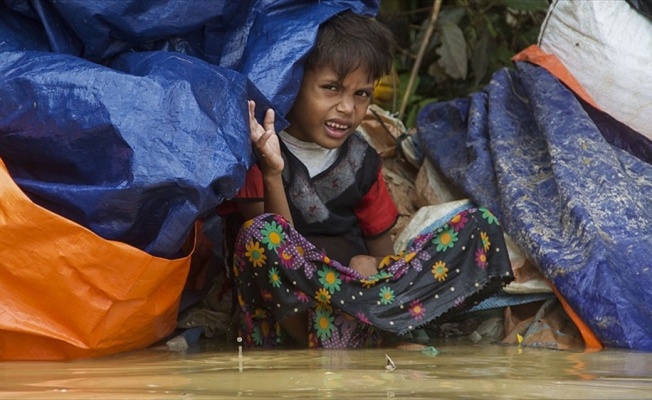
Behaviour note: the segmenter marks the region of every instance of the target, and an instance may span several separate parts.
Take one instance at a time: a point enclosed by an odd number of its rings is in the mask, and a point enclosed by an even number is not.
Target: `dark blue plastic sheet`
[[[506,230],[524,250],[528,256],[554,284],[572,307],[607,346],[652,350],[652,231],[652,145],[648,140],[610,117],[582,103],[564,86],[544,69],[525,63],[517,63],[515,70],[499,70],[484,90],[462,99],[432,104],[420,112],[418,119],[418,137],[428,158],[455,184],[476,202],[489,207],[501,220]]]
[[[0,5],[0,156],[21,188],[38,204],[85,226],[104,238],[126,242],[157,256],[175,257],[194,222],[237,191],[251,162],[246,99],[255,98],[261,109],[272,106],[278,111],[277,129],[288,125],[282,117],[290,109],[302,77],[301,63],[312,47],[319,23],[348,8],[360,14],[375,15],[379,0],[358,1],[222,0],[65,0],[4,0]]]

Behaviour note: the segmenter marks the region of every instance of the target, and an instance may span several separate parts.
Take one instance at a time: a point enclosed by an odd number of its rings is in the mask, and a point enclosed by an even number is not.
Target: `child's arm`
[[[279,140],[274,128],[274,111],[268,108],[262,125],[256,120],[254,114],[255,102],[250,100],[248,104],[249,108],[251,140],[259,159],[259,165],[263,176],[264,198],[263,204],[257,203],[243,203],[238,205],[245,219],[252,218],[263,213],[274,213],[282,216],[292,225],[292,219],[284,189],[281,174],[284,167],[284,161],[281,155]]]
[[[258,156],[260,168],[263,176],[264,202],[238,202],[239,209],[245,219],[251,219],[263,213],[274,213],[282,216],[291,224],[293,223],[283,185],[281,173],[284,167],[284,161],[281,154],[279,139],[274,129],[274,110],[267,109],[262,126],[254,117],[255,102],[250,100],[248,104],[249,108],[251,141]],[[307,317],[305,313],[301,313],[289,316],[279,321],[283,328],[295,342],[299,346],[306,347],[308,343]]]
[[[394,254],[393,246],[393,242],[389,231],[372,238],[365,238],[365,241],[369,255],[376,257],[384,258],[385,256]]]

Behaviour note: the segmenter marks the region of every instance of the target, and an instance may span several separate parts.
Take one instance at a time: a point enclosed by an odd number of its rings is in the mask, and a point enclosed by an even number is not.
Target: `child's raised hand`
[[[364,277],[367,278],[378,273],[378,269],[377,268],[378,264],[378,260],[374,257],[367,255],[357,255],[350,259],[349,268],[353,269]]]
[[[262,126],[256,119],[254,114],[255,108],[255,103],[252,99],[248,101],[250,128],[251,141],[259,157],[260,163],[260,167],[263,173],[281,173],[284,167],[284,161],[281,155],[279,140],[274,128],[274,123],[275,117],[274,112],[271,108],[266,111]]]

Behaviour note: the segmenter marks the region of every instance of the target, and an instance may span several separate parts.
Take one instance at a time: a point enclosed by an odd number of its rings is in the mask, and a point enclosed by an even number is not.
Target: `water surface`
[[[221,399],[245,398],[338,399],[419,399],[635,399],[652,398],[652,353],[615,350],[596,352],[574,352],[490,344],[442,343],[436,347],[440,354],[425,354],[417,350],[378,349],[364,350],[245,350],[239,358],[237,348],[225,350],[211,349],[181,353],[150,349],[97,359],[62,362],[0,362],[0,397],[14,399]],[[394,370],[387,370],[385,354],[389,355],[396,366]]]

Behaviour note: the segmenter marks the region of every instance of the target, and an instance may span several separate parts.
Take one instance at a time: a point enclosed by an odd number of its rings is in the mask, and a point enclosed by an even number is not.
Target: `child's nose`
[[[342,96],[339,101],[336,107],[337,111],[343,114],[349,114],[353,112],[355,105],[354,99],[350,96]]]

